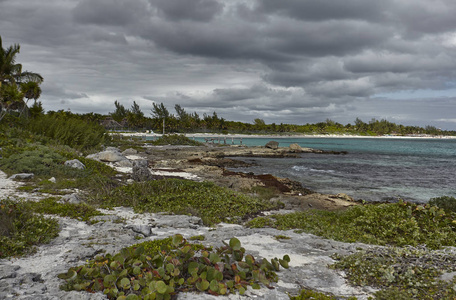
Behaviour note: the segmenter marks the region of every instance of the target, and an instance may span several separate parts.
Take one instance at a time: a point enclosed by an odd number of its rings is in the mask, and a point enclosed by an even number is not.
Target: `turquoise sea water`
[[[293,143],[297,143],[301,146],[324,150],[347,151],[347,155],[315,154],[302,154],[300,158],[278,158],[274,159],[256,158],[243,158],[243,160],[255,162],[257,166],[236,170],[262,174],[267,173],[300,181],[306,187],[317,192],[328,193],[345,193],[355,198],[371,201],[396,200],[400,198],[417,202],[427,202],[430,198],[446,195],[456,197],[456,139],[404,139],[368,138],[242,138],[243,145],[252,146],[264,145],[271,140],[276,140],[280,147],[286,147]],[[231,145],[231,139],[227,139],[227,143]],[[234,142],[239,145],[239,139]]]

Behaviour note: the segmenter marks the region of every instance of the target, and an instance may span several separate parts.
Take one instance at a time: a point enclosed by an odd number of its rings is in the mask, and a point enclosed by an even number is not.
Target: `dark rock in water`
[[[31,179],[35,176],[34,175],[33,173],[18,173],[20,174],[15,174],[8,178],[11,179]]]
[[[299,153],[303,152],[303,150],[301,146],[299,144],[295,143],[294,144],[290,144],[289,148],[290,150],[290,152],[295,153]]]
[[[278,149],[279,143],[280,142],[275,141],[272,141],[268,142],[265,146],[266,148],[275,149],[273,150]]]
[[[69,160],[64,163],[65,166],[67,166],[78,169],[85,169],[85,165],[77,159],[72,159],[74,160]]]
[[[139,182],[151,180],[153,179],[153,176],[149,170],[147,160],[138,160],[134,162],[134,163],[132,171],[132,179]]]

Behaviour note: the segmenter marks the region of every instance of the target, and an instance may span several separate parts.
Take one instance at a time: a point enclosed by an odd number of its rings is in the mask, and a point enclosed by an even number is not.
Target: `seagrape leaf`
[[[115,282],[117,278],[113,275],[108,275],[104,277],[103,284],[105,287],[109,287],[113,286],[113,285]]]
[[[190,274],[194,272],[197,272],[199,267],[199,264],[196,262],[190,262],[188,266],[188,271]]]
[[[236,238],[234,237],[230,239],[229,246],[235,250],[241,250],[241,242]]]
[[[174,246],[178,246],[182,243],[183,239],[183,236],[179,234],[175,235],[174,235],[172,239],[172,242]]]
[[[279,259],[279,262],[282,267],[286,269],[290,268],[289,267],[289,265],[287,261],[285,260]]]
[[[163,281],[157,281],[156,284],[156,289],[158,293],[162,294],[167,293],[165,292],[169,289],[168,288],[165,282]]]
[[[197,282],[196,284],[196,288],[200,291],[204,291],[208,289],[210,285],[210,283],[206,280],[202,280],[201,282]]]
[[[127,278],[123,278],[120,282],[120,286],[125,290],[129,289],[131,288],[131,284],[129,279]]]

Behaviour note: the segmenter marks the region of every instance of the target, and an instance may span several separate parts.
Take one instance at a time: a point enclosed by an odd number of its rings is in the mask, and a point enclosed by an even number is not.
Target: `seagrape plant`
[[[257,260],[251,255],[246,253],[240,242],[237,238],[231,238],[229,242],[214,251],[199,244],[190,244],[180,235],[176,235],[171,238],[138,244],[124,249],[114,255],[109,254],[99,255],[85,265],[71,268],[67,272],[57,275],[66,282],[60,287],[64,290],[72,290],[94,292],[103,292],[109,299],[128,300],[142,299],[147,300],[169,300],[180,292],[200,292],[215,295],[226,295],[232,293],[244,294],[249,286],[255,289],[260,289],[261,285],[271,288],[271,282],[278,282],[278,277],[276,273],[282,267],[287,268],[290,261],[289,255],[285,255],[283,259]]]

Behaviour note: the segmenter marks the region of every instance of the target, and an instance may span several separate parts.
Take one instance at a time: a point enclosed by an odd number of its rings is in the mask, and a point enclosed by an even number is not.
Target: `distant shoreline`
[[[422,135],[414,135],[400,136],[394,135],[372,136],[350,135],[322,134],[312,135],[300,134],[278,135],[264,135],[254,134],[250,135],[246,134],[230,134],[208,133],[194,133],[190,134],[182,134],[190,138],[196,137],[203,138],[247,138],[266,138],[270,139],[291,138],[353,138],[368,139],[372,138],[377,139],[377,138],[382,139],[456,139],[456,136],[444,136]],[[119,134],[123,136],[133,136],[142,137],[146,136],[155,137],[159,137],[163,134],[140,132],[120,132],[118,133],[112,132],[109,134]]]

